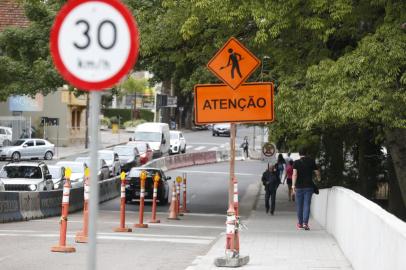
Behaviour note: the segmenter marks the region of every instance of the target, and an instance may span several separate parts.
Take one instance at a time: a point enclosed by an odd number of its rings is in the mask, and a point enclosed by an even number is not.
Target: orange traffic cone
[[[176,192],[176,185],[174,181],[172,191],[172,196],[170,208],[169,210],[170,212],[168,219],[171,220],[179,220],[179,219],[177,215],[177,209]]]

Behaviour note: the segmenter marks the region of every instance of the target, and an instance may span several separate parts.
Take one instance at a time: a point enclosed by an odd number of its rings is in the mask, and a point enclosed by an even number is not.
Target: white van
[[[138,125],[135,129],[133,140],[138,141],[147,142],[153,150],[153,158],[168,155],[170,147],[170,139],[169,126],[165,123],[160,123],[149,122]]]

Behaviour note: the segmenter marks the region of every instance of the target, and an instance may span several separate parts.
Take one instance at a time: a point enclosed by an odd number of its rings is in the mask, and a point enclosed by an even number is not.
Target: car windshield
[[[66,168],[70,168],[72,173],[84,173],[84,167],[83,165],[79,163],[80,164],[68,163],[59,163],[56,165],[61,166],[62,166]]]
[[[115,147],[114,150],[119,156],[130,156],[134,154],[134,148],[130,147]]]
[[[157,132],[144,132],[136,131],[134,134],[134,139],[137,141],[155,142],[160,142],[162,137],[161,133]]]
[[[107,161],[108,160],[113,160],[114,158],[113,159],[113,154],[109,153],[99,152],[98,155],[100,156],[98,157]]]
[[[26,140],[16,140],[12,142],[13,147],[14,146],[18,146],[22,145],[25,141]]]
[[[142,169],[138,169],[134,168],[130,170],[129,177],[139,177],[141,172],[144,170]],[[145,170],[147,173],[147,177],[152,177],[157,172],[159,171],[156,170]]]
[[[21,178],[34,179],[38,179],[42,178],[42,173],[40,168],[39,167],[31,166],[5,166],[1,172],[0,177],[5,178]]]
[[[179,134],[177,133],[172,133],[171,131],[170,135],[170,139],[175,140],[179,138]]]
[[[48,169],[50,173],[51,174],[53,179],[60,178],[62,177],[61,172],[61,168],[59,167],[48,167]]]

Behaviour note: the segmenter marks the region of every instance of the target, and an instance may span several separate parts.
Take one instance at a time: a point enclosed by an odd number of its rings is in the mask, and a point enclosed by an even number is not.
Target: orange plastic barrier
[[[140,192],[140,199],[139,218],[139,223],[134,226],[137,228],[148,228],[148,224],[144,224],[143,221],[144,212],[145,194],[145,182],[147,177],[147,173],[146,171],[142,171],[140,175],[140,187],[141,185]]]
[[[125,227],[125,179],[126,175],[124,171],[120,174],[121,182],[121,195],[120,214],[120,226],[114,229],[115,232],[132,232],[132,229],[127,227]]]
[[[59,245],[57,246],[53,246],[51,249],[52,252],[56,252],[71,253],[76,251],[75,247],[70,246],[66,246],[66,241],[67,225],[68,221],[69,205],[69,198],[71,185],[70,184],[71,169],[66,167],[65,176],[66,179],[63,190],[62,207],[62,213],[60,221],[60,234]]]

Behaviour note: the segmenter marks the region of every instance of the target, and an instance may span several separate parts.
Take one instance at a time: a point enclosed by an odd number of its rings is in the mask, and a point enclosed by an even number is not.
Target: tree
[[[119,96],[121,96],[129,94],[134,94],[134,98],[133,102],[134,106],[133,111],[133,118],[136,119],[138,118],[138,114],[136,106],[136,103],[137,93],[141,94],[144,93],[148,86],[148,81],[145,79],[137,79],[130,75],[120,86]]]

